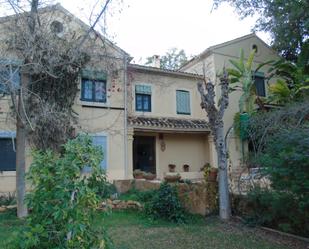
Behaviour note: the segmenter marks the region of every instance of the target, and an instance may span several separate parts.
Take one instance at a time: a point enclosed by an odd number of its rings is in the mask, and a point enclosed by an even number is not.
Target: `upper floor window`
[[[191,114],[190,107],[190,95],[189,91],[181,90],[176,90],[176,102],[177,114],[182,114],[189,115]]]
[[[81,96],[81,100],[85,101],[94,102],[99,102],[106,103],[106,77],[105,73],[101,72],[87,70],[83,70],[82,73],[82,77]]]
[[[135,88],[135,95],[136,111],[151,112],[151,86],[145,85],[136,85]]]
[[[254,83],[256,88],[256,92],[257,96],[264,97],[266,96],[265,87],[265,78],[263,73],[259,73],[259,72],[254,75]]]
[[[0,60],[0,94],[7,94],[11,92],[9,91],[13,91],[18,89],[20,85],[20,79],[19,68],[16,63],[12,63],[12,61],[8,61]]]

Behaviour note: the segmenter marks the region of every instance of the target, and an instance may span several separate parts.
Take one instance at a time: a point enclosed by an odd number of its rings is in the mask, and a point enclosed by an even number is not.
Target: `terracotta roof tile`
[[[209,131],[209,129],[208,125],[206,121],[202,119],[188,119],[178,118],[160,117],[132,116],[128,118],[128,120],[129,124],[134,127],[151,128],[171,129],[184,130],[188,129],[189,130],[200,130]]]

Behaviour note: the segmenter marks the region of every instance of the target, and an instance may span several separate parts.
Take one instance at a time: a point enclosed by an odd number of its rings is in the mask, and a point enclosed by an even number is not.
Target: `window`
[[[19,69],[17,65],[12,64],[12,62],[10,61],[6,61],[0,60],[0,94],[7,94],[11,91],[9,90],[16,90],[19,88],[20,82],[20,78]]]
[[[261,97],[265,97],[266,96],[265,89],[265,81],[264,74],[262,73],[256,73],[254,76],[254,82],[256,89],[256,94]]]
[[[182,114],[189,115],[191,114],[190,107],[190,95],[189,91],[179,90],[177,90],[176,93],[176,102],[177,114]]]
[[[103,135],[95,135],[91,137],[94,145],[97,146],[101,147],[101,148],[103,152],[103,159],[100,163],[100,168],[106,170],[107,166],[107,137]],[[86,166],[85,168],[84,166],[83,172],[90,172],[91,170],[91,168]]]
[[[84,70],[83,69],[82,76],[81,99],[83,101],[95,102],[99,102],[106,103],[106,77],[105,73],[96,71]]]
[[[135,88],[135,95],[136,111],[151,112],[151,86],[145,85],[136,85]]]
[[[12,138],[0,138],[0,152],[1,156],[0,165],[0,171],[15,171],[16,169],[16,153],[14,150],[14,144]]]

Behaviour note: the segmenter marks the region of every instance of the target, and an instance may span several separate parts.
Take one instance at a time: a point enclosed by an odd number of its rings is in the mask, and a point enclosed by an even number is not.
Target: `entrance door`
[[[155,153],[155,137],[147,136],[134,136],[133,149],[133,169],[139,169],[146,172],[150,172],[156,174]]]

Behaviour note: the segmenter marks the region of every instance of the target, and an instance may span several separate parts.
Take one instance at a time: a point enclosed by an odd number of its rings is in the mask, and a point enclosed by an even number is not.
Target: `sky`
[[[184,0],[111,0],[108,11],[104,17],[107,37],[132,56],[135,63],[143,63],[146,57],[165,54],[168,49],[175,47],[179,49],[184,49],[187,55],[197,55],[210,46],[234,39],[252,32],[256,17],[248,18],[240,20],[233,8],[227,4],[223,4],[216,10],[212,10],[212,0],[192,0],[188,1]],[[55,0],[72,13],[89,24],[89,16],[95,3],[99,3],[104,4],[106,0]],[[268,34],[259,32],[256,34],[269,44],[271,39]],[[102,9],[98,4],[94,11],[95,14]]]

